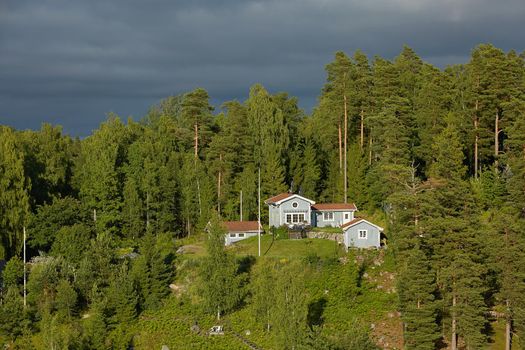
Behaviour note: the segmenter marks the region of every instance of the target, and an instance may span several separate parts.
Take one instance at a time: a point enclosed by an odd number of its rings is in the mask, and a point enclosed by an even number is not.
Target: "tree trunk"
[[[344,148],[344,203],[347,203],[347,186],[348,188],[347,179],[347,148],[348,130],[347,132],[348,127],[348,123],[347,102],[347,98],[345,93],[344,96]]]
[[[218,180],[217,197],[218,195],[217,202],[218,213],[220,216],[221,210],[221,175],[222,171],[221,173],[222,166],[221,168],[222,162],[222,154],[220,154],[219,157],[220,162],[219,165]]]
[[[499,131],[500,133],[499,124],[499,112],[496,112],[495,121],[494,140],[495,144],[494,146],[495,166],[497,172],[498,163],[499,149]]]
[[[361,151],[363,151],[364,143],[364,112],[361,108],[360,119],[360,147]]]
[[[506,300],[507,312],[506,322],[505,337],[506,341],[505,342],[505,350],[511,350],[512,344],[512,333],[511,335],[512,327],[512,320],[510,314],[510,304],[508,299]]]
[[[149,203],[149,191],[147,191],[146,198],[146,228],[148,231],[150,222]]]
[[[372,136],[369,136],[369,150],[368,165],[370,166],[372,163],[372,142],[373,144]]]
[[[194,125],[194,154],[195,160],[198,156],[198,125],[196,122]]]
[[[474,157],[474,168],[475,178],[478,178],[478,146],[479,142],[478,125],[478,118],[477,113],[479,104],[477,99],[476,101],[475,106],[474,126],[475,132]]]
[[[451,345],[451,350],[457,350],[457,327],[456,312],[453,308],[452,315],[452,316]],[[454,308],[456,306],[456,297],[454,294],[452,301],[452,307]]]
[[[342,134],[341,127],[341,123],[339,120],[338,129],[338,137],[339,155],[339,169],[341,174],[342,168],[342,164],[343,160],[342,155]]]

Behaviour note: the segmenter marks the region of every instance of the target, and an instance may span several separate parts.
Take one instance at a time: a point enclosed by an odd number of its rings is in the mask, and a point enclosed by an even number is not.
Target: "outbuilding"
[[[257,236],[259,229],[262,233],[262,227],[259,227],[257,221],[227,221],[223,223],[226,228],[228,232],[225,238],[225,245],[229,245],[238,241],[243,240],[250,237]]]
[[[355,218],[355,219],[341,226],[344,237],[343,241],[347,250],[349,247],[363,248],[379,248],[381,245],[381,233],[384,231],[383,228],[368,221],[362,218]]]

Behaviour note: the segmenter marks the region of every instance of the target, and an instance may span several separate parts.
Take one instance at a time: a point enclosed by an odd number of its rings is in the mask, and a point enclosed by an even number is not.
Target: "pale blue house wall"
[[[380,230],[376,227],[366,222],[362,221],[344,230],[344,243],[347,248],[349,247],[366,248],[375,247],[380,248]],[[363,239],[358,237],[359,230],[367,230],[367,238]]]
[[[269,226],[272,227],[277,227],[281,226],[280,221],[280,211],[279,206],[273,205],[269,205]]]
[[[323,217],[323,212],[314,210],[312,214],[312,226],[319,227],[325,227],[329,226],[334,227],[338,227],[345,223],[350,221],[354,219],[354,211],[330,211],[334,213],[334,220],[325,221]],[[348,214],[349,219],[345,219],[345,213]]]
[[[269,205],[269,215],[270,219],[269,224],[274,227],[279,227],[286,224],[286,214],[296,214],[300,213],[304,214],[304,219],[307,224],[311,225],[311,203],[301,198],[296,197],[292,197],[282,202],[278,205]],[[297,203],[297,207],[293,208],[293,203]]]

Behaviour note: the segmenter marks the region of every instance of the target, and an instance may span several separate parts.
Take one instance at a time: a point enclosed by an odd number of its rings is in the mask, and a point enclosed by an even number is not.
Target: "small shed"
[[[383,232],[383,228],[368,221],[362,218],[355,218],[355,219],[343,225],[342,228],[344,236],[344,244],[347,249],[351,247],[362,248],[379,248],[381,245],[381,233]]]
[[[259,226],[257,221],[227,221],[223,223],[226,228],[228,232],[225,238],[225,245],[229,245],[236,242],[250,237],[257,236],[260,228],[262,234],[262,227]]]

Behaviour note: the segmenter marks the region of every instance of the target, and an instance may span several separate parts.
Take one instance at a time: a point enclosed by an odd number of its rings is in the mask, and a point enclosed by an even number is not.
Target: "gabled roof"
[[[312,204],[316,204],[314,203],[316,202],[297,194],[291,193],[282,193],[280,194],[270,198],[265,201],[266,204],[279,204],[283,202],[292,198],[300,198]]]
[[[335,211],[340,210],[342,211],[347,210],[354,211],[358,209],[354,203],[319,203],[312,206],[312,209],[319,211],[325,211],[330,210]]]
[[[348,228],[353,226],[361,222],[365,222],[377,228],[381,231],[385,230],[383,228],[368,221],[363,218],[356,218],[352,220],[341,226],[342,229],[345,230]]]
[[[254,231],[258,231],[258,222],[256,221],[225,221],[227,222],[223,222],[224,226],[227,228],[228,232],[241,232]],[[262,226],[261,229],[262,231]]]

